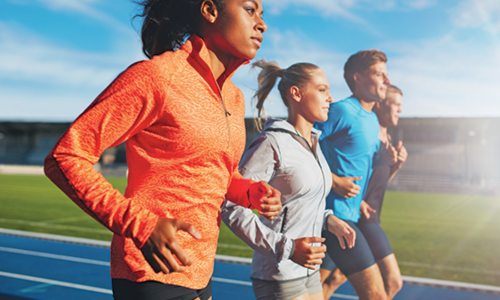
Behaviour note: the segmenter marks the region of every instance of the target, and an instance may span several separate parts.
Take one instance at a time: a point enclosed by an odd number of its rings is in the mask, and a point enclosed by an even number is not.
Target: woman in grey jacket
[[[264,102],[280,76],[278,89],[288,110],[288,120],[268,119],[263,130],[251,143],[240,164],[240,171],[243,176],[255,180],[264,180],[281,192],[282,209],[279,216],[273,220],[259,218],[250,210],[226,201],[222,211],[222,219],[233,232],[255,250],[253,258],[251,275],[255,296],[259,299],[323,299],[322,289],[318,270],[327,247],[322,244],[321,232],[324,226],[337,236],[341,244],[353,247],[356,233],[344,222],[334,216],[331,210],[325,210],[325,199],[330,191],[332,184],[331,172],[318,144],[319,131],[313,128],[314,122],[326,121],[330,104],[333,100],[329,92],[329,84],[323,71],[317,66],[307,63],[294,64],[284,71],[274,62],[258,61],[252,65],[262,69],[259,75],[259,89],[256,94],[259,126]]]

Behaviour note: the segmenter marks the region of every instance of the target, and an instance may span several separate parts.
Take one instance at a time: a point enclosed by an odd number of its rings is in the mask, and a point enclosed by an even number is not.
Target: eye
[[[247,9],[246,7],[246,11],[251,15],[254,15],[256,10],[254,10],[256,9],[252,7],[248,7]]]

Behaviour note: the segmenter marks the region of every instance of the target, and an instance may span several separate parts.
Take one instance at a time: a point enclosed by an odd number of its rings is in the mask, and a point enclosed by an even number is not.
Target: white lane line
[[[247,281],[243,281],[228,279],[224,278],[212,277],[212,280],[217,282],[221,282],[235,284],[239,285],[252,286],[252,283]]]
[[[349,299],[358,300],[359,298],[358,296],[346,295],[342,294],[338,294],[334,293],[332,296],[332,298]]]
[[[54,224],[42,222],[34,222],[21,220],[9,219],[0,218],[0,223],[6,223],[17,224],[28,225],[36,227],[40,227],[60,229],[77,231],[86,232],[92,232],[111,235],[112,233],[111,231],[103,229],[96,229],[80,227],[75,226],[63,225]]]
[[[60,286],[89,291],[101,293],[106,294],[112,294],[112,290],[84,285],[65,282],[37,277],[18,274],[0,271],[0,276],[18,279],[29,281],[38,282],[47,284]]]
[[[105,261],[101,261],[76,257],[61,255],[47,253],[31,251],[19,249],[3,247],[0,247],[0,251],[5,252],[20,254],[33,256],[49,258],[68,261],[90,264],[106,266],[110,266],[110,263]]]

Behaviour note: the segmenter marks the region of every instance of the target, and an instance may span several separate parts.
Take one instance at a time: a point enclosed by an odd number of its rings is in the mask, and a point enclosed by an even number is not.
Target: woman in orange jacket
[[[272,219],[281,208],[279,192],[265,183],[245,179],[238,173],[238,165],[245,144],[244,101],[242,93],[230,80],[236,69],[254,58],[261,44],[267,26],[262,19],[262,0],[145,0],[141,2],[144,20],[142,29],[143,51],[151,59],[133,64],[116,78],[76,120],[56,144],[45,160],[45,174],[82,209],[114,233],[111,248],[111,274],[115,299],[211,299],[211,280],[219,230],[221,205],[226,198],[242,206],[258,209],[263,216]],[[123,196],[93,168],[104,149],[126,142],[127,159],[129,170],[128,185]]]

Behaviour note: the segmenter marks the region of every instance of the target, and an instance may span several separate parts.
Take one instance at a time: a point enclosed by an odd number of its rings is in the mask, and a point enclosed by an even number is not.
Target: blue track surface
[[[7,235],[0,234],[0,300],[11,300],[34,299],[40,300],[79,299],[112,300],[109,264],[109,249],[105,248]],[[216,262],[213,278],[213,300],[235,299],[242,300],[255,300],[249,277],[250,267],[246,265]],[[395,299],[414,300],[412,299],[444,300],[448,299],[459,300],[471,299],[478,300],[499,300],[500,296],[491,294],[412,285],[405,284],[402,290]],[[357,299],[351,286],[347,283],[340,287],[332,299]]]

